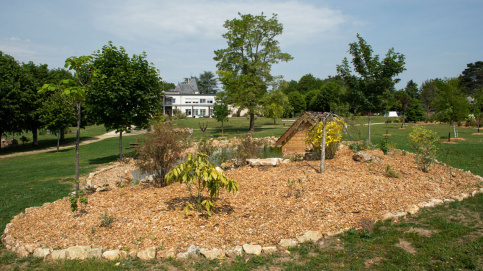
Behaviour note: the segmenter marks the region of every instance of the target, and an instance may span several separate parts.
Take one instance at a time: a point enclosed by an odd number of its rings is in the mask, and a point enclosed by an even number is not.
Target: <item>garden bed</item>
[[[188,193],[185,185],[175,184],[162,188],[131,186],[89,195],[85,214],[75,215],[70,211],[70,204],[67,197],[52,203],[45,204],[13,219],[13,225],[9,227],[9,233],[20,245],[35,244],[55,249],[81,245],[111,249],[121,248],[135,251],[154,246],[161,250],[173,248],[178,252],[185,251],[192,244],[209,249],[214,248],[227,249],[235,245],[254,244],[265,246],[274,245],[284,238],[295,238],[310,230],[332,233],[344,229],[360,226],[361,219],[377,220],[389,212],[405,212],[420,203],[435,199],[446,199],[457,198],[463,193],[470,194],[481,187],[481,180],[470,173],[450,168],[440,163],[426,173],[420,171],[414,161],[414,155],[396,151],[384,156],[380,150],[370,152],[384,159],[380,162],[363,163],[352,160],[353,152],[344,145],[334,159],[326,161],[326,172],[322,175],[317,173],[320,161],[309,162],[305,161],[283,164],[277,167],[254,168],[247,166],[225,173],[239,182],[239,192],[235,195],[222,191],[217,202],[214,215],[209,218],[192,211],[188,217],[181,211],[188,200]],[[100,227],[102,215],[113,216],[113,221],[109,227]],[[386,172],[388,164],[396,172],[400,174],[400,178],[390,178]],[[125,168],[117,167],[123,173]],[[294,181],[290,187],[289,180]]]

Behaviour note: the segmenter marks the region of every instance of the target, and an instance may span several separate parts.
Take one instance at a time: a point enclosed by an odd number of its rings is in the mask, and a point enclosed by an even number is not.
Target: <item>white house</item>
[[[163,99],[163,113],[172,116],[175,109],[178,109],[188,117],[211,117],[213,114],[213,106],[215,103],[215,94],[200,94],[197,85],[196,78],[189,78],[187,82],[178,84],[177,88],[165,92]]]

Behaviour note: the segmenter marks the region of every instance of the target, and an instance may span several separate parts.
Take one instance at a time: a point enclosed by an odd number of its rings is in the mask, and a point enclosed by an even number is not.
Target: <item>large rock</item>
[[[413,215],[417,213],[420,209],[417,205],[412,205],[407,208],[407,212]]]
[[[28,244],[26,245],[25,246],[25,247],[29,253],[33,253],[36,248],[40,247],[40,245],[38,244]]]
[[[175,258],[176,256],[176,252],[174,248],[169,248],[171,249],[160,251],[158,251],[156,255],[157,258],[165,258],[163,259],[171,258]]]
[[[87,251],[87,258],[93,258],[100,259],[102,256],[102,248],[92,248]]]
[[[279,243],[280,246],[285,248],[290,247],[295,247],[299,244],[298,243],[296,240],[292,239],[281,239]]]
[[[243,254],[243,247],[241,246],[235,246],[227,250],[225,254],[227,257],[234,258]]]
[[[275,252],[277,251],[277,247],[275,246],[265,246],[267,247],[262,247],[262,252],[266,254],[276,253]]]
[[[369,153],[361,151],[358,152],[353,154],[353,160],[361,162],[377,162],[381,161],[381,158]]]
[[[225,255],[224,254],[223,250],[215,248],[216,249],[207,250],[209,249],[201,249],[200,251],[201,255],[205,256],[206,258],[211,260],[219,258],[221,258]]]
[[[74,246],[66,249],[66,258],[69,259],[86,259],[88,256],[88,251],[92,248],[89,246]]]
[[[323,235],[322,234],[320,231],[308,231],[304,233],[304,235],[298,237],[298,241],[299,243],[303,243],[309,241],[317,242],[318,240],[322,238]]]
[[[107,259],[110,260],[114,261],[120,259],[119,249],[114,249],[116,250],[109,250],[102,253],[102,257]]]
[[[17,256],[21,258],[23,257],[27,257],[30,254],[24,246],[22,246],[14,248],[14,252],[16,252]]]
[[[147,248],[138,252],[137,255],[137,257],[143,260],[150,260],[155,259],[156,255],[156,248],[154,247],[150,247],[148,248]]]
[[[50,259],[55,260],[64,260],[66,257],[66,249],[63,249],[59,250],[53,250],[50,255]]]
[[[256,245],[244,244],[243,246],[243,250],[244,250],[246,254],[250,254],[259,255],[261,254],[262,249],[261,245]]]
[[[265,159],[248,159],[246,160],[248,164],[249,165],[253,167],[256,166],[270,166],[274,167],[279,165],[279,164],[282,159],[278,158],[267,158]]]
[[[39,258],[46,258],[51,252],[49,248],[42,248],[38,247],[40,248],[36,248],[33,253],[33,256]]]

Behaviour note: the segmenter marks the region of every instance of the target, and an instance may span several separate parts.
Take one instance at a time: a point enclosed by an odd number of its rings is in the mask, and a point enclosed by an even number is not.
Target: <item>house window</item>
[[[210,116],[213,116],[213,109],[210,109]]]
[[[185,102],[186,104],[190,104],[191,102],[191,98],[185,98]]]
[[[176,99],[174,98],[172,98],[172,103],[175,104],[176,103]]]
[[[186,117],[187,116],[191,116],[191,109],[186,109],[185,112]]]
[[[196,116],[198,116],[198,109],[194,109],[193,111],[193,115]]]
[[[203,103],[201,104],[206,103],[206,99],[200,99],[200,103]]]
[[[201,116],[205,116],[206,114],[206,109],[200,109],[200,114]]]
[[[198,104],[199,103],[199,99],[197,99],[193,98],[192,101],[193,104]]]
[[[208,99],[207,103],[208,102],[209,103],[213,103],[213,99]]]

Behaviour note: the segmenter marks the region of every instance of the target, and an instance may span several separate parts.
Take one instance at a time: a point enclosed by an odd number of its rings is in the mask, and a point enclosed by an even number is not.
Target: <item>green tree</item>
[[[408,93],[404,90],[399,90],[394,93],[394,96],[398,104],[399,109],[403,112],[403,116],[401,126],[401,128],[403,128],[405,123],[406,114],[408,110],[408,109],[412,103],[412,100]]]
[[[420,96],[422,103],[422,107],[423,105],[425,112],[426,110],[426,122],[430,121],[429,120],[429,115],[433,110],[432,104],[436,93],[436,87],[435,83],[436,81],[440,81],[440,79],[435,79],[433,80],[428,80],[424,82],[421,86],[420,91]]]
[[[0,50],[0,139],[5,132],[19,132],[21,129],[20,123],[22,112],[21,104],[18,102],[21,98],[21,92],[20,81],[21,73],[20,66],[16,60],[12,56],[5,54]]]
[[[479,134],[480,130],[480,126],[481,118],[483,110],[483,88],[478,88],[480,89],[475,89],[472,94],[472,99],[470,106],[471,111],[473,114],[477,123],[478,131]]]
[[[139,128],[147,128],[150,118],[158,112],[162,102],[162,83],[155,68],[150,65],[146,59],[146,54],[134,55],[130,58],[123,47],[118,48],[110,42],[94,54],[93,63],[97,74],[96,78],[93,82],[91,90],[87,94],[86,98],[87,110],[90,118],[97,124],[104,124],[107,130],[115,130],[119,135],[119,156],[122,160],[122,138],[123,132],[130,132],[133,126]]]
[[[306,106],[305,101],[303,96],[300,92],[296,91],[293,91],[288,94],[288,99],[295,115],[303,113],[306,109]]]
[[[202,73],[201,73],[198,80],[198,87],[200,94],[216,94],[217,92],[217,80],[214,73],[210,71],[206,71]]]
[[[483,88],[483,63],[482,61],[478,61],[476,62],[467,64],[467,68],[463,71],[460,77],[460,86],[464,88],[464,92],[467,94],[472,94],[476,89],[480,89]]]
[[[273,119],[274,123],[274,125],[276,124],[276,120],[277,118],[281,118],[284,113],[286,109],[290,110],[290,104],[287,96],[279,89],[272,91],[266,95],[264,103],[264,115]]]
[[[322,87],[323,83],[320,79],[316,78],[311,74],[307,74],[303,76],[302,76],[298,82],[298,91],[304,94],[312,90],[320,89]]]
[[[421,121],[425,119],[423,109],[421,105],[421,101],[416,99],[414,99],[412,104],[409,107],[407,113],[406,119],[408,122],[412,121],[414,122]]]
[[[298,82],[294,80],[292,80],[289,82],[284,81],[284,83],[281,83],[280,86],[283,92],[287,95],[292,92],[300,92],[298,88]]]
[[[351,68],[348,59],[344,58],[341,65],[337,65],[337,72],[343,79],[349,89],[352,106],[363,112],[367,113],[368,117],[368,141],[371,145],[370,118],[371,114],[381,110],[381,97],[386,90],[391,90],[400,79],[393,78],[405,70],[404,55],[395,52],[393,48],[389,49],[384,59],[380,60],[379,55],[373,55],[372,47],[357,33],[358,42],[349,43],[349,51],[352,56],[353,71]]]
[[[289,54],[281,52],[278,40],[274,39],[279,35],[282,34],[283,28],[282,24],[278,22],[277,15],[274,14],[268,21],[263,14],[256,16],[249,14],[243,15],[239,13],[240,19],[234,19],[225,21],[224,26],[228,31],[222,36],[227,40],[228,47],[225,49],[216,50],[214,60],[218,61],[217,65],[219,78],[222,83],[225,90],[231,101],[237,106],[243,107],[248,109],[250,118],[250,131],[254,131],[255,109],[263,103],[263,98],[267,91],[267,85],[275,79],[271,74],[271,66],[282,61],[290,61],[292,58]]]
[[[448,121],[451,127],[452,124],[453,128],[454,137],[458,139],[458,135],[456,127],[456,122],[460,121],[468,116],[469,110],[469,103],[462,89],[459,85],[459,78],[453,78],[449,79],[446,79],[442,81],[435,81],[436,89],[436,93],[435,97],[433,101],[433,106],[437,114],[438,119],[441,121]]]
[[[79,196],[79,156],[80,136],[80,132],[82,117],[82,106],[92,81],[93,69],[91,61],[93,57],[89,56],[83,56],[77,57],[73,56],[65,60],[65,68],[67,68],[74,71],[74,79],[66,79],[62,80],[57,84],[46,84],[41,88],[40,92],[43,93],[51,91],[60,91],[61,95],[64,95],[67,101],[69,102],[71,106],[75,107],[77,121],[75,148],[75,167],[76,197],[77,199]]]
[[[26,131],[31,131],[33,138],[32,143],[34,146],[38,145],[38,130],[42,125],[40,118],[40,109],[45,98],[43,94],[39,93],[38,90],[46,83],[48,83],[48,77],[49,71],[46,64],[35,65],[32,61],[27,63],[23,63],[21,67],[21,76],[20,80],[21,90],[21,98],[19,102],[21,105],[24,117],[22,121],[22,129]]]
[[[43,102],[42,106],[39,110],[40,120],[43,124],[43,128],[44,127],[52,131],[56,131],[58,136],[57,145],[57,153],[59,150],[61,135],[66,128],[70,127],[75,125],[76,119],[76,113],[74,109],[64,95],[58,92],[54,92],[53,94],[46,98]]]
[[[305,104],[306,104],[306,108],[308,111],[311,110],[310,105],[311,100],[321,92],[319,89],[315,89],[307,92],[304,96]]]
[[[227,104],[223,102],[217,102],[213,107],[213,113],[214,117],[217,121],[221,122],[222,126],[222,138],[224,135],[224,122],[229,120],[228,115],[229,117],[230,111]]]

